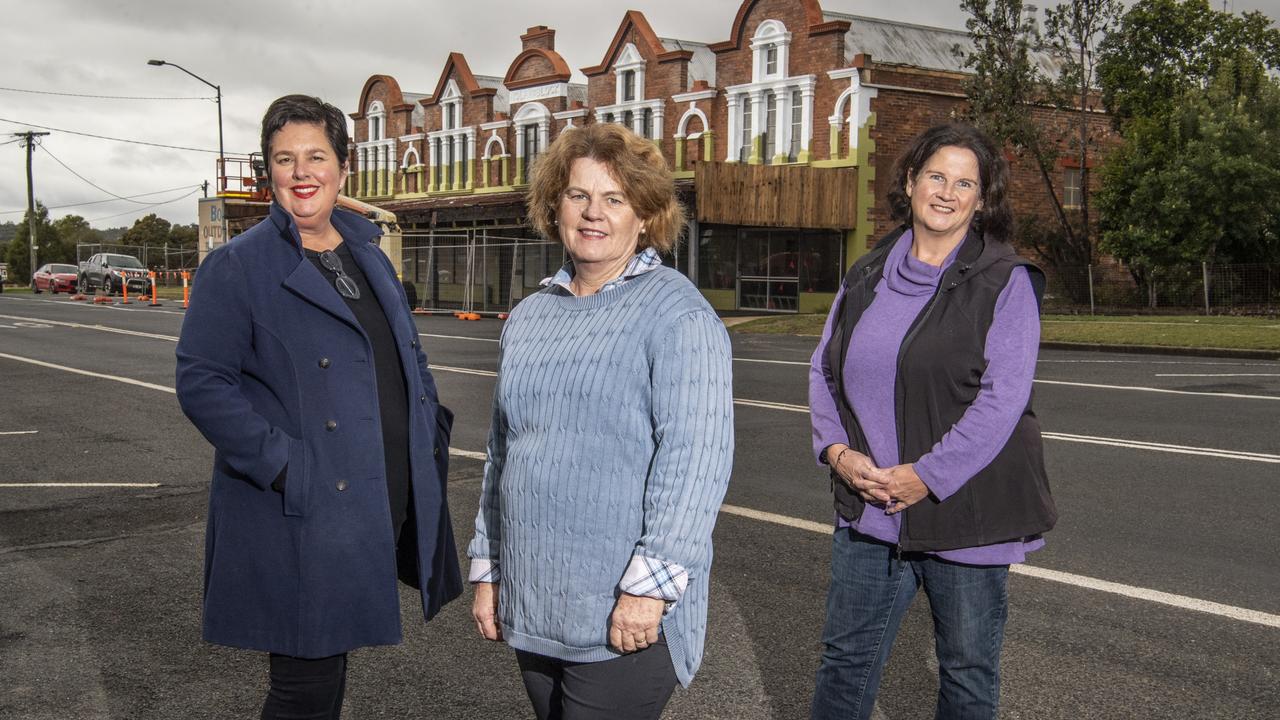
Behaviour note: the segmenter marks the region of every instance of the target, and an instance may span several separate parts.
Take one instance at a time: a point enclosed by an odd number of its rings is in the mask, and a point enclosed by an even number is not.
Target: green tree
[[[1156,114],[1135,116],[1126,120],[1124,147],[1107,157],[1098,202],[1103,214],[1101,226],[1103,248],[1129,263],[1138,282],[1152,283],[1160,266],[1209,262],[1280,262],[1280,82],[1268,74],[1261,60],[1239,51],[1234,58],[1218,64],[1217,74],[1207,88],[1186,88]]]
[[[1040,65],[1049,55],[1034,16],[1021,0],[961,0],[961,8],[971,15],[966,24],[973,46],[972,52],[955,49],[971,73],[966,82],[969,120],[1012,150],[1016,158],[1032,163],[1053,213],[1054,227],[1048,228],[1032,219],[1038,231],[1020,233],[1021,238],[1033,246],[1051,266],[1082,265],[1092,262],[1093,248],[1087,236],[1067,215],[1053,183],[1061,148],[1068,138],[1049,129],[1055,116],[1074,103],[1068,91],[1076,87],[1075,77],[1069,74],[1064,79],[1048,76]]]
[[[1090,158],[1099,154],[1100,150],[1095,124],[1090,118],[1098,109],[1098,96],[1095,90],[1099,82],[1097,71],[1100,46],[1119,23],[1123,10],[1119,0],[1070,0],[1046,11],[1045,36],[1047,47],[1060,65],[1055,92],[1051,93],[1061,110],[1072,115],[1070,132],[1067,141],[1079,168],[1081,193],[1075,256],[1084,255],[1091,264],[1093,257],[1093,243],[1091,239],[1090,198]]]
[[[194,223],[185,225],[173,225],[171,229],[168,242],[170,246],[177,249],[194,250],[197,248],[199,235],[199,225]]]
[[[8,264],[11,281],[22,283],[29,282],[33,269],[30,264],[30,226],[29,221],[30,213],[25,213],[23,221],[18,227],[13,239],[9,242],[5,257]],[[61,262],[62,247],[56,228],[49,222],[48,210],[38,201],[35,212],[36,222],[38,263],[43,264],[47,262]]]
[[[171,223],[153,213],[140,218],[122,235],[120,242],[124,244],[159,250],[168,242],[171,229]],[[139,259],[147,263],[151,263],[149,250],[144,250]]]
[[[60,262],[74,262],[80,258],[76,248],[80,245],[95,245],[101,243],[101,232],[93,228],[89,224],[83,217],[76,215],[68,215],[56,220],[53,224],[57,231],[63,248]]]
[[[1266,16],[1255,11],[1237,15],[1214,10],[1206,0],[1137,0],[1124,15],[1116,30],[1101,42],[1098,69],[1104,105],[1120,127],[1131,118],[1151,118],[1163,114],[1191,88],[1205,88],[1224,65],[1238,65],[1234,57],[1243,50],[1269,68],[1280,68],[1280,33]]]

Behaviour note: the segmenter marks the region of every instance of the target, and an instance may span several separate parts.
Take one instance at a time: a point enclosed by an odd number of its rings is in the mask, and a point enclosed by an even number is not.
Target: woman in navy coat
[[[394,268],[377,246],[378,228],[355,214],[334,207],[346,175],[347,133],[342,111],[315,98],[294,95],[276,100],[263,118],[262,143],[275,199],[267,219],[207,256],[199,272],[177,350],[177,395],[184,412],[215,448],[206,541],[203,634],[208,642],[270,652],[271,685],[261,717],[339,718],[349,650],[364,646],[398,643],[401,639],[397,576],[420,589],[426,619],[461,592],[461,583],[445,493],[451,413],[438,404],[436,388]]]

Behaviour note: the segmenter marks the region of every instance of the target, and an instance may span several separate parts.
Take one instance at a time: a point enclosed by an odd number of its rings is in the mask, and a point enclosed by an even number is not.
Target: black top
[[[406,384],[392,331],[385,312],[345,242],[333,249],[341,261],[343,270],[358,285],[360,298],[356,300],[343,298],[368,337],[373,350],[379,410],[383,440],[387,486],[394,537],[398,539],[408,513],[409,499],[408,405]],[[305,250],[307,257],[332,285],[338,275],[322,266],[319,252]]]
[[[1026,267],[1038,301],[1043,296],[1044,273],[1018,256],[1010,245],[971,232],[963,241],[954,263],[945,271],[931,300],[914,320],[899,350],[895,392],[898,443],[901,462],[910,462],[924,455],[956,424],[976,398],[985,366],[985,342],[998,298],[1015,267]],[[930,495],[904,510],[898,545],[904,551],[932,551],[974,547],[1014,540],[1046,532],[1056,524],[1057,514],[1045,471],[1040,427],[1029,400],[1007,443],[991,462],[943,502]],[[843,391],[843,370],[852,331],[873,299],[889,250],[906,226],[891,233],[854,264],[844,280],[844,290],[824,363],[837,384],[841,420],[854,450],[869,455],[868,443]],[[847,519],[856,519],[863,511],[863,500],[832,475],[836,510]]]

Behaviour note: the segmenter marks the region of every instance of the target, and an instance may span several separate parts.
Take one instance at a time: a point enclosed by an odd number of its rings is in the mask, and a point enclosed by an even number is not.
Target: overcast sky
[[[151,211],[175,223],[196,223],[200,182],[213,181],[218,135],[213,90],[173,67],[149,67],[147,59],[167,59],[222,87],[226,153],[243,155],[257,148],[260,117],[272,99],[290,93],[314,94],[352,113],[365,80],[374,73],[394,76],[406,92],[431,92],[449,51],[464,52],[474,73],[501,76],[520,49],[519,36],[529,26],[544,24],[557,29],[557,49],[575,70],[599,63],[627,8],[642,10],[658,35],[705,42],[726,40],[739,3],[735,0],[609,0],[590,2],[559,0],[364,0],[360,2],[265,0],[0,0],[0,45],[5,51],[0,70],[0,144],[12,140],[11,134],[44,125],[54,129],[34,154],[35,195],[56,217],[78,213],[100,228],[128,225]],[[919,0],[893,3],[868,0],[824,0],[823,9],[945,27],[963,28],[965,19],[957,0]],[[25,153],[18,144],[0,145],[0,221],[20,221],[26,205]],[[1256,9],[1280,18],[1280,0],[1236,0],[1235,10]],[[14,90],[156,98],[207,98],[191,100],[125,100],[33,94]],[[204,152],[160,148],[79,136],[58,130],[208,150]],[[110,199],[112,194],[128,197],[160,192],[132,201]],[[94,189],[57,161],[101,188]]]

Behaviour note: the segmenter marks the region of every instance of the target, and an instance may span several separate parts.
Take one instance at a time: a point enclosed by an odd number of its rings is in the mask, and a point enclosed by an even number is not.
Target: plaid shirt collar
[[[647,248],[633,257],[624,269],[621,275],[607,282],[600,288],[600,292],[621,286],[630,280],[658,268],[662,263],[659,253],[653,248]],[[574,276],[574,268],[572,262],[568,262],[553,276],[543,279],[540,283],[541,287],[558,286],[568,293],[573,294],[570,284]]]

